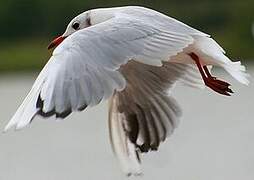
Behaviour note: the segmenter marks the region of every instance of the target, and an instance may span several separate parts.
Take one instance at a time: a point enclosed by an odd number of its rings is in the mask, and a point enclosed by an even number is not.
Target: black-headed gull
[[[88,106],[97,105],[101,100],[110,98],[109,119],[110,137],[113,149],[126,175],[137,175],[141,173],[140,162],[140,154],[153,150],[157,150],[159,146],[174,130],[177,126],[181,111],[177,103],[169,93],[175,82],[181,82],[194,87],[202,87],[206,85],[218,93],[229,96],[232,91],[229,83],[217,79],[210,74],[210,65],[219,66],[226,70],[230,75],[241,83],[248,84],[248,76],[245,72],[245,67],[239,62],[233,62],[225,56],[225,52],[210,36],[159,12],[143,7],[130,6],[123,7],[96,9],[87,11],[74,18],[69,24],[64,34],[56,39],[49,45],[49,49],[55,48],[52,56],[39,75],[28,95],[4,130],[6,131],[12,127],[20,129],[29,124],[36,115],[40,115],[44,117],[54,116],[58,118],[64,118],[74,111],[82,111]]]

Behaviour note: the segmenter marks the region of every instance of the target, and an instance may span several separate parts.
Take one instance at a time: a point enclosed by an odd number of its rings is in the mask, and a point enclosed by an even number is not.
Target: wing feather
[[[185,74],[189,68],[187,65],[181,65],[170,63],[166,63],[161,67],[156,67],[139,63],[131,60],[129,63],[123,66],[120,70],[127,82],[127,86],[122,92],[115,92],[111,100],[111,105],[109,111],[109,120],[111,136],[111,140],[113,148],[117,157],[120,161],[123,167],[123,170],[128,174],[134,174],[140,171],[140,153],[144,153],[153,150],[157,150],[159,146],[168,136],[172,134],[174,130],[178,125],[181,114],[181,111],[177,103],[174,99],[168,92],[169,89],[173,87],[177,80],[184,78]],[[125,133],[116,135],[117,128],[118,128]],[[136,164],[133,169],[127,167],[131,164]],[[111,124],[118,124],[122,125],[116,127]],[[136,153],[136,156],[130,156]]]
[[[54,115],[58,118],[64,118],[73,111],[83,110],[88,106],[92,106],[98,104],[102,99],[106,99],[113,94],[114,91],[120,91],[124,89],[126,85],[126,80],[118,70],[122,66],[131,60],[141,62],[150,65],[161,66],[163,61],[168,61],[173,56],[179,53],[186,47],[193,43],[194,40],[191,33],[182,33],[170,29],[168,25],[164,27],[159,19],[156,21],[149,21],[143,18],[136,18],[128,14],[117,13],[112,19],[78,31],[67,38],[55,49],[52,56],[38,79],[37,79],[33,88],[8,125],[7,124],[6,130],[13,126],[19,129],[30,123],[35,115],[38,114],[46,117]]]

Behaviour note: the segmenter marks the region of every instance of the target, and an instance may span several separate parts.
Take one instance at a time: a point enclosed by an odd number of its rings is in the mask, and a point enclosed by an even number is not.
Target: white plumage
[[[64,40],[54,51],[51,58],[38,77],[28,95],[4,130],[6,131],[13,127],[20,129],[29,124],[36,115],[41,115],[46,117],[54,115],[58,118],[64,118],[74,111],[80,111],[89,106],[97,105],[102,99],[111,98],[109,123],[113,148],[125,172],[130,175],[141,173],[139,154],[151,150],[156,150],[161,142],[172,133],[178,122],[180,114],[180,109],[168,92],[176,82],[182,82],[193,87],[202,87],[204,84],[193,59],[190,53],[195,53],[200,59],[201,65],[215,65],[223,68],[241,83],[248,84],[248,76],[245,72],[245,67],[239,62],[233,62],[224,55],[224,50],[208,35],[192,28],[168,16],[147,8],[130,6],[132,7],[125,7],[98,9],[87,11],[76,17],[71,21],[63,35]],[[77,27],[73,26],[75,22]]]

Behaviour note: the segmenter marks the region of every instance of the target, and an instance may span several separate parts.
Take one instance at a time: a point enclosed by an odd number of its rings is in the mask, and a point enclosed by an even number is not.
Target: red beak
[[[49,44],[48,49],[49,50],[58,46],[66,37],[62,36],[60,36],[56,38]]]

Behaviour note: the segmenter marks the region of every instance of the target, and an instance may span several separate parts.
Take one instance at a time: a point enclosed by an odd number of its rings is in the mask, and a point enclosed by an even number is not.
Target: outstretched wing
[[[165,62],[162,67],[149,66],[138,62],[130,62],[123,66],[120,70],[128,82],[126,88],[120,92],[115,92],[110,101],[109,116],[110,139],[115,154],[121,164],[124,171],[127,175],[137,175],[141,174],[141,169],[140,165],[141,161],[140,153],[157,150],[159,146],[167,137],[173,133],[174,129],[178,126],[181,110],[176,101],[170,94],[171,89],[178,80],[190,84],[200,86],[200,75],[198,76],[198,70],[191,65],[180,64]]]
[[[167,61],[170,57],[175,55],[193,42],[192,36],[188,34],[182,34],[175,31],[166,30],[155,24],[133,18],[119,14],[107,21],[76,32],[64,40],[55,50],[51,58],[38,77],[30,92],[5,129],[6,130],[14,126],[19,129],[30,123],[34,116],[38,114],[46,117],[54,115],[58,118],[64,118],[73,111],[79,111],[84,109],[88,106],[96,105],[103,99],[105,99],[112,95],[114,90],[120,91],[124,89],[126,85],[125,80],[121,73],[117,71],[120,66],[132,59],[146,64],[158,66],[162,65],[161,61]]]

